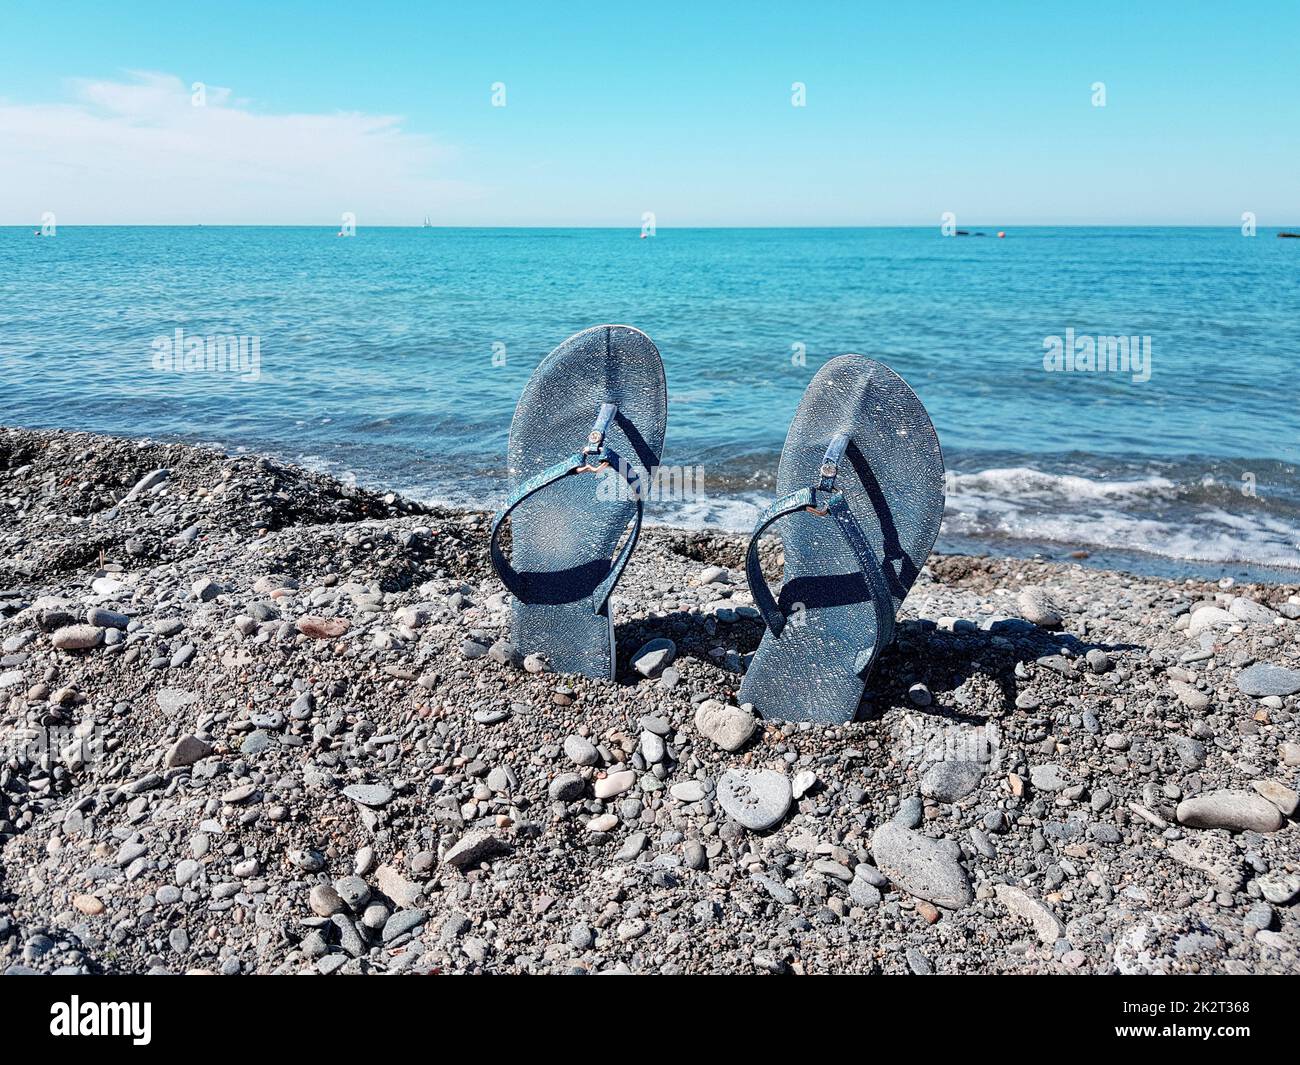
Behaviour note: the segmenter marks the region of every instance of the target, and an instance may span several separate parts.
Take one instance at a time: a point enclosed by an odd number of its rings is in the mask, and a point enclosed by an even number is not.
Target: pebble
[[[127,615],[97,607],[87,610],[85,621],[88,625],[106,629],[111,628],[121,630],[127,629],[130,623],[130,619]]]
[[[1197,712],[1205,710],[1210,704],[1210,697],[1205,693],[1187,683],[1176,680],[1170,680],[1167,687],[1183,705],[1189,709]]]
[[[552,801],[567,802],[575,801],[585,794],[586,782],[582,776],[576,773],[567,773],[556,776],[550,783],[548,787],[548,796]]]
[[[979,785],[985,774],[985,768],[981,763],[970,760],[950,760],[936,763],[923,776],[920,783],[921,794],[942,803],[953,803],[974,791]]]
[[[1273,610],[1246,597],[1237,596],[1232,599],[1229,608],[1229,613],[1235,617],[1250,624],[1271,625],[1277,615]]]
[[[892,881],[908,893],[949,909],[960,909],[973,901],[973,894],[967,875],[956,859],[961,849],[955,844],[930,838],[892,822],[887,822],[876,829],[872,837],[871,847],[876,866]]]
[[[1065,935],[1065,927],[1059,919],[1044,903],[1030,896],[1020,888],[1005,884],[994,884],[994,892],[1001,903],[1014,915],[1026,920],[1033,927],[1041,942],[1049,946]]]
[[[1195,828],[1209,829],[1220,828],[1235,832],[1252,831],[1267,833],[1277,831],[1283,824],[1282,814],[1274,804],[1262,796],[1239,790],[1221,790],[1183,800],[1177,807],[1176,816],[1179,823]]]
[[[792,791],[789,778],[783,773],[771,770],[733,769],[722,774],[717,786],[717,798],[724,811],[736,821],[751,831],[764,831],[774,826],[784,818],[792,802]]]
[[[708,797],[709,792],[705,784],[698,780],[690,779],[675,783],[669,788],[670,795],[675,799],[681,802],[690,803],[701,801]]]
[[[1112,660],[1105,650],[1098,648],[1093,648],[1088,651],[1085,657],[1087,664],[1094,674],[1100,675],[1109,672],[1113,667]]]
[[[394,794],[391,788],[383,784],[354,784],[344,787],[343,794],[348,798],[362,805],[373,808],[379,808],[388,804],[392,799]]]
[[[1259,795],[1271,802],[1286,817],[1291,817],[1295,814],[1300,803],[1300,797],[1295,790],[1278,781],[1270,779],[1252,781],[1252,785]]]
[[[809,770],[803,770],[795,774],[792,783],[792,798],[797,801],[801,799],[816,788],[820,783],[816,774]]]
[[[918,828],[922,823],[924,818],[924,804],[921,796],[911,796],[901,801],[891,821],[905,828],[912,829]]]
[[[666,744],[662,736],[648,730],[641,733],[640,744],[641,752],[647,763],[653,765],[664,761],[667,754]]]
[[[757,718],[751,709],[710,699],[701,702],[697,707],[694,720],[696,729],[702,735],[723,749],[732,752],[739,750],[749,739],[757,729]]]
[[[593,791],[596,798],[601,799],[610,798],[624,793],[632,788],[636,782],[636,773],[630,770],[612,773],[594,782]]]
[[[1212,606],[1205,606],[1192,612],[1187,629],[1187,634],[1193,638],[1201,633],[1233,624],[1236,619],[1228,611]]]
[[[444,854],[444,861],[453,866],[463,869],[472,867],[509,853],[512,849],[508,841],[481,829],[473,829],[463,836]]]
[[[210,756],[214,750],[210,744],[189,734],[185,734],[178,738],[167,751],[164,760],[167,767],[174,768],[188,766]]]
[[[347,909],[345,902],[333,886],[322,884],[314,885],[309,894],[309,905],[314,913],[322,917],[330,917]]]
[[[55,648],[63,650],[84,650],[96,648],[104,642],[105,630],[98,626],[87,624],[75,624],[60,628],[53,633],[51,641]]]
[[[1037,791],[1056,792],[1069,787],[1068,781],[1064,778],[1061,766],[1054,763],[1048,763],[1031,767],[1030,778],[1033,786]]]
[[[322,640],[328,640],[337,639],[346,634],[349,628],[349,624],[346,619],[334,617],[328,618],[311,615],[305,615],[297,620],[295,624],[297,631],[311,638]]]
[[[675,659],[677,649],[673,640],[665,638],[657,638],[646,643],[632,657],[631,664],[633,669],[644,677],[655,677]]]
[[[1057,629],[1062,626],[1063,618],[1051,597],[1044,589],[1031,587],[1022,589],[1017,596],[1017,605],[1022,617],[1033,624],[1046,629]]]
[[[576,765],[586,767],[596,765],[600,759],[598,749],[587,739],[578,735],[569,735],[564,742],[564,750],[566,757]]]
[[[427,919],[427,912],[423,909],[409,909],[396,912],[387,918],[383,926],[382,939],[384,943],[388,943],[424,923]]]
[[[1270,696],[1282,697],[1300,693],[1300,671],[1265,663],[1257,663],[1236,674],[1235,683],[1240,691],[1250,697],[1259,698]]]
[[[86,916],[97,916],[103,914],[106,908],[102,900],[93,895],[83,893],[73,896],[73,905],[76,910]]]

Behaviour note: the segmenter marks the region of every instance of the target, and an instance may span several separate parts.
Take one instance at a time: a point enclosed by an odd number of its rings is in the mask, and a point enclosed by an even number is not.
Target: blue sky
[[[0,224],[26,224],[53,210],[62,223],[334,223],[347,210],[362,224],[411,224],[428,212],[439,225],[640,225],[643,212],[654,211],[658,225],[936,225],[947,210],[962,224],[1239,224],[1242,211],[1254,211],[1264,227],[1300,220],[1300,67],[1288,50],[1300,36],[1300,3],[1202,3],[972,4],[531,4],[494,0],[489,4],[348,3],[195,5],[133,2],[122,14],[92,3],[7,3],[0,15]],[[194,81],[208,85],[207,107],[190,106]],[[807,85],[807,107],[791,107],[791,84]],[[492,83],[505,82],[507,107],[491,107]],[[1105,82],[1106,107],[1093,107],[1093,82]]]

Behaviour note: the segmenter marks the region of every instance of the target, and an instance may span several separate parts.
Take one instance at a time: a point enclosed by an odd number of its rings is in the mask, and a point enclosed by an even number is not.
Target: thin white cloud
[[[343,211],[355,212],[359,224],[417,224],[424,214],[460,213],[480,197],[476,188],[445,176],[457,153],[425,135],[405,132],[398,117],[346,112],[327,114],[270,114],[253,110],[227,88],[207,86],[205,106],[193,106],[191,85],[170,74],[134,72],[128,81],[75,81],[73,102],[52,104],[0,103],[0,154],[5,158],[1,224],[37,224],[45,211],[54,211],[60,224],[337,224]]]

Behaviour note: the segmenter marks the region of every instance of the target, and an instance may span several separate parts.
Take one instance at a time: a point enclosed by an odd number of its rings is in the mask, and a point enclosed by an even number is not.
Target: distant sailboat
[[[432,224],[429,216],[425,215],[423,223],[422,228],[432,228]]]

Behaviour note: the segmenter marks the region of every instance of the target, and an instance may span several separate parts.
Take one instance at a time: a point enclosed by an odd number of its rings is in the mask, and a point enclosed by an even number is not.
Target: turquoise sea
[[[182,440],[257,451],[436,501],[489,507],[500,500],[507,430],[517,395],[536,362],[567,335],[592,324],[622,321],[647,331],[663,353],[671,395],[665,464],[702,471],[702,491],[654,503],[653,521],[745,528],[771,482],[786,427],[805,384],[826,358],[852,350],[883,359],[906,377],[931,410],[951,473],[942,548],[1060,556],[1083,549],[1096,561],[1154,573],[1295,575],[1300,563],[1300,332],[1300,241],[1230,228],[1030,228],[964,227],[973,235],[945,237],[935,228],[662,230],[645,240],[636,229],[363,229],[344,239],[331,228],[61,227],[55,237],[35,237],[31,228],[0,228],[0,423]],[[244,362],[227,369],[172,367],[166,357],[180,329],[183,338],[244,338]],[[1107,351],[1105,337],[1122,337],[1143,356],[1139,367],[1087,369],[1087,349]],[[1047,369],[1043,360],[1066,343],[1084,367]]]

